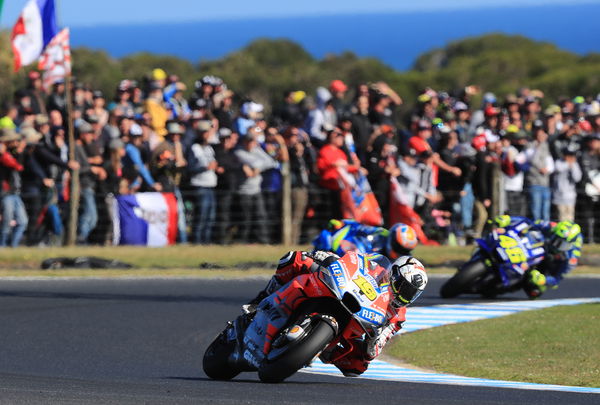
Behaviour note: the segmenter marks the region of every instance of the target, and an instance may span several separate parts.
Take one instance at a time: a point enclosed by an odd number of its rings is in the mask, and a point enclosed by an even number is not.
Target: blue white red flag
[[[162,246],[175,244],[177,232],[177,201],[173,193],[139,193],[132,195],[116,196],[113,222],[114,226],[113,244],[118,245],[131,245]]]
[[[14,70],[17,71],[23,66],[29,65],[38,59],[46,46],[58,32],[55,11],[55,0],[29,0],[20,15],[12,30],[11,40],[14,56]]]

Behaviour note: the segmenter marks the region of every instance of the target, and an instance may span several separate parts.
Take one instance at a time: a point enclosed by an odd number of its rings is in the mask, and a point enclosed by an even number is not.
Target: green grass
[[[118,272],[113,274],[138,275],[203,275],[220,273],[198,269],[201,262],[214,263],[227,268],[232,268],[241,263],[254,262],[275,263],[289,249],[311,249],[307,245],[290,247],[271,245],[189,246],[191,245],[159,248],[135,247],[75,247],[2,249],[0,256],[0,276],[83,275],[89,274],[97,276],[103,274],[97,270],[88,271],[82,270],[67,270],[52,272],[40,270],[41,261],[51,257],[59,257],[94,256],[120,260],[134,265],[137,269]],[[423,261],[431,273],[454,273],[457,264],[468,259],[472,252],[472,247],[441,247],[419,246],[415,251],[415,256]],[[600,245],[591,245],[584,248],[584,257],[597,256],[600,263]],[[580,273],[600,273],[600,267],[581,266],[576,272]],[[263,269],[263,274],[269,274],[273,271],[271,266]],[[231,276],[230,270],[224,269],[219,272]],[[254,271],[260,273],[260,268],[255,266]],[[147,270],[145,274],[140,269]]]
[[[400,336],[393,341],[386,353],[413,365],[442,372],[472,377],[551,384],[593,387],[600,387],[600,304],[586,304],[575,306],[563,306],[524,312],[504,317],[429,329]]]

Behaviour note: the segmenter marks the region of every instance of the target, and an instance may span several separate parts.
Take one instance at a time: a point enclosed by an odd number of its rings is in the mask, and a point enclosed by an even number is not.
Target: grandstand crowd
[[[403,201],[420,216],[425,232],[442,243],[462,244],[481,234],[487,217],[502,213],[526,216],[536,219],[576,220],[582,225],[587,242],[600,239],[598,215],[600,207],[600,100],[579,95],[548,100],[541,91],[524,88],[500,98],[471,86],[449,93],[428,88],[416,95],[414,110],[402,116],[399,112],[404,100],[385,83],[363,83],[350,90],[342,80],[334,80],[309,94],[300,88],[284,92],[279,103],[270,107],[235,94],[219,77],[204,76],[190,90],[175,76],[156,68],[142,80],[121,80],[113,98],[76,81],[72,90],[72,116],[76,139],[75,146],[68,143],[68,112],[65,82],[60,81],[44,92],[39,72],[29,72],[27,87],[16,91],[14,99],[5,105],[0,118],[0,174],[2,197],[0,246],[64,244],[70,194],[70,174],[77,169],[80,180],[80,209],[77,227],[77,243],[112,244],[112,227],[104,226],[114,214],[114,196],[147,191],[173,192],[178,200],[178,242],[199,244],[239,242],[280,243],[283,176],[290,172],[292,195],[292,243],[306,242],[311,235],[306,219],[319,218],[323,221],[340,216],[340,171],[367,176],[387,224],[392,176],[402,185]],[[70,146],[74,147],[75,159],[70,159]]]

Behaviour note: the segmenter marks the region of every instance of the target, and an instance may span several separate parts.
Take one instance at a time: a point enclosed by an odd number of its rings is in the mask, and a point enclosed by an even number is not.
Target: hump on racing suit
[[[341,256],[348,251],[356,251],[364,253],[383,252],[390,232],[386,228],[364,225],[354,220],[348,219],[343,220],[331,219],[328,224],[327,229],[323,230],[313,241],[313,245],[316,250],[328,251],[333,252]]]

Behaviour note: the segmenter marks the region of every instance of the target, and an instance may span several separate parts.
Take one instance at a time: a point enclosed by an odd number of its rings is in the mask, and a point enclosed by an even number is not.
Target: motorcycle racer
[[[401,256],[410,255],[411,251],[417,246],[418,241],[414,229],[408,225],[402,223],[398,223],[394,225],[388,230],[382,227],[368,226],[351,219],[339,220],[333,219],[329,221],[327,229],[322,231],[313,242],[315,250],[330,251],[342,256],[346,252],[352,250],[362,253],[380,253],[393,260]]]
[[[346,376],[355,377],[366,371],[370,362],[378,356],[385,345],[401,328],[405,320],[406,306],[415,301],[422,293],[427,283],[428,279],[424,266],[416,259],[410,256],[402,256],[395,260],[390,267],[384,269],[377,265],[377,259],[383,256],[377,254],[368,254],[363,257],[374,265],[370,268],[370,274],[375,278],[388,277],[392,296],[386,314],[386,321],[382,327],[375,331],[374,337],[368,338],[363,338],[359,341],[352,342],[352,351],[337,361],[335,355],[345,349],[339,346],[320,355],[321,360],[326,363],[333,363]],[[256,310],[256,305],[265,298],[299,275],[306,274],[318,270],[320,266],[326,267],[337,261],[340,257],[333,253],[322,251],[309,252],[297,251],[290,251],[280,259],[275,275],[271,279],[265,289],[254,299],[250,303],[243,306],[244,311],[251,317]],[[353,252],[347,254],[357,254]]]
[[[528,297],[534,299],[543,294],[549,287],[556,289],[563,277],[577,266],[580,257],[583,240],[580,226],[570,221],[554,222],[541,220],[533,221],[525,217],[501,215],[490,221],[493,227],[497,229],[502,229],[510,226],[523,235],[527,235],[532,243],[543,243],[545,251],[544,259],[536,266],[526,271],[524,281],[523,288]]]

